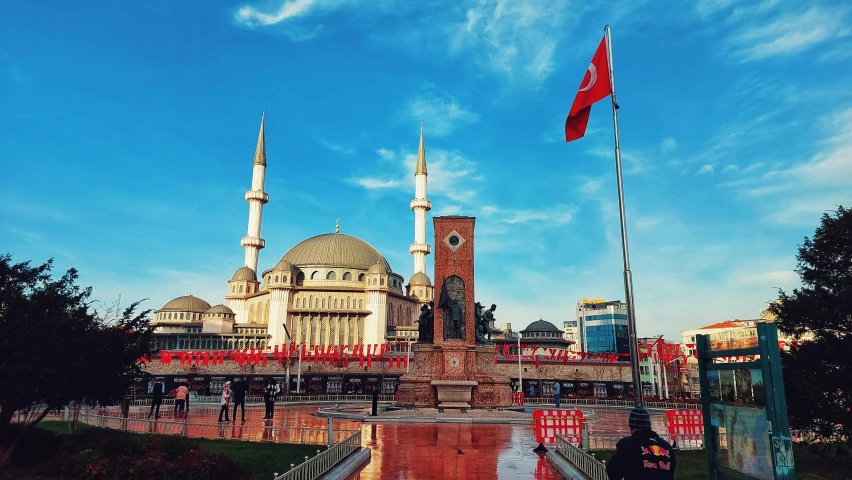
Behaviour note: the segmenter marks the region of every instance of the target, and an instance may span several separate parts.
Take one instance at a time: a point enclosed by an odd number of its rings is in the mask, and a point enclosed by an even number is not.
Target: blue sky
[[[342,232],[363,238],[384,253],[397,273],[411,275],[413,164],[421,121],[425,123],[431,213],[477,216],[477,300],[498,303],[497,320],[522,327],[540,316],[561,326],[582,297],[624,298],[609,102],[595,104],[586,138],[566,145],[560,129],[606,23],[612,24],[628,223],[640,335],[664,334],[678,339],[680,330],[732,318],[753,318],[778,287],[795,287],[795,247],[814,230],[823,211],[852,203],[852,13],[845,2],[628,1],[612,2],[459,0],[444,2],[325,0],[264,0],[256,2],[0,2],[0,157],[3,175],[0,191],[0,249],[18,260],[55,258],[60,269],[76,266],[102,300],[147,298],[150,309],[190,291],[212,303],[223,302],[228,277],[244,262],[239,240],[246,232],[251,165],[261,110],[266,110],[269,202],[264,209],[260,268],[269,268],[291,247],[308,236],[330,232],[339,217]]]

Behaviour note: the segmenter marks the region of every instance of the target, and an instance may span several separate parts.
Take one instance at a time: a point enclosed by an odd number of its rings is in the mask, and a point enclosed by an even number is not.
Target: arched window
[[[385,285],[385,281],[383,277],[380,281],[380,285],[384,286]]]
[[[351,308],[351,297],[347,297],[346,304],[346,308],[349,309]]]
[[[297,275],[297,279],[296,281],[297,285],[303,285],[305,279],[305,275],[304,272],[299,272]]]
[[[317,271],[313,271],[311,275],[311,280],[314,280],[319,278],[319,272]]]
[[[349,272],[345,272],[343,275],[342,279],[345,281],[351,280],[351,273]]]
[[[233,294],[236,290],[236,285],[232,285],[231,287],[231,291]]]
[[[336,273],[333,271],[329,271],[326,276],[326,280],[336,280]]]
[[[339,303],[337,302],[339,302],[337,298],[335,298],[334,301],[334,309],[338,309],[339,307]]]
[[[183,320],[184,318],[184,314],[182,313],[180,313],[180,319]]]
[[[244,286],[242,285],[240,285],[239,289],[239,293],[244,293]]]
[[[363,310],[363,300],[359,300],[358,303],[359,301],[359,309],[362,310]]]
[[[364,273],[360,273],[358,277],[358,281],[363,282],[365,279],[365,275]]]
[[[279,276],[277,275],[276,274],[274,281],[277,283],[279,280]]]
[[[322,308],[325,308],[326,306],[326,300],[324,299],[322,299]]]
[[[327,302],[328,308],[331,308],[332,304],[332,300],[331,296],[328,296],[328,304]]]
[[[286,282],[285,283],[287,282],[287,277],[288,276],[284,275],[282,277],[282,282]]]
[[[314,302],[314,308],[319,308],[320,302],[319,298],[318,297]]]
[[[378,279],[374,278],[372,284],[375,285],[377,284],[377,280]]]

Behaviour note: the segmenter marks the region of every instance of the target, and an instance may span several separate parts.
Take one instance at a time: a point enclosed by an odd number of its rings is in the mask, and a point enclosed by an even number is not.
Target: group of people
[[[229,415],[230,404],[233,404],[233,422],[236,423],[237,419],[237,410],[240,409],[241,417],[241,422],[245,424],[245,402],[249,387],[248,383],[245,377],[240,377],[233,382],[225,382],[221,396],[221,405],[218,422],[230,422]],[[277,395],[281,392],[280,387],[275,380],[270,378],[264,389],[265,414],[263,418],[266,420],[274,418],[274,405]]]
[[[180,384],[174,392],[175,400],[174,415],[175,419],[181,416],[185,419],[188,414],[189,406],[189,389],[187,384]],[[156,380],[151,386],[148,392],[152,394],[152,402],[148,417],[149,419],[153,416],[159,420],[160,414],[160,409],[165,393],[165,383]]]

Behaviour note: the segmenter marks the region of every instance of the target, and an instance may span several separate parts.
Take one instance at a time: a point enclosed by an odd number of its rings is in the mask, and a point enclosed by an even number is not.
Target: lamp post
[[[410,331],[406,329],[406,337],[407,351],[406,366],[406,370],[407,374],[409,372],[410,364],[411,344],[410,339]]]

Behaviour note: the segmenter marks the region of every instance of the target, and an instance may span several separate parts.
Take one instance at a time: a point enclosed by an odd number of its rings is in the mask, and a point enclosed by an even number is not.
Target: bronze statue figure
[[[430,304],[424,304],[421,308],[421,313],[418,320],[418,343],[427,344],[433,343],[434,339],[434,325],[433,308],[431,308],[432,301]]]
[[[465,300],[465,286],[464,282],[460,277],[453,275],[445,279],[442,286],[438,308],[442,308],[443,327],[444,339],[465,339],[465,314],[464,310]]]
[[[492,325],[495,320],[493,313],[496,309],[496,304],[492,304],[490,309],[486,310],[482,306],[478,301],[475,305],[476,325],[476,343],[491,344],[491,337],[493,332]]]

